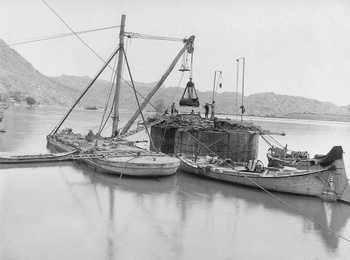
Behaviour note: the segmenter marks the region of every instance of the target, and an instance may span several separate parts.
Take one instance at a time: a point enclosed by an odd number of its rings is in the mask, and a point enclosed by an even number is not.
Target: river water
[[[326,203],[317,198],[275,193],[279,198],[299,210],[302,214],[284,204],[262,191],[196,177],[180,171],[171,177],[142,179],[113,176],[94,172],[85,166],[72,162],[26,165],[19,167],[0,166],[0,259],[34,259],[85,259],[231,259],[350,259],[350,205],[339,203]],[[335,145],[343,145],[346,168],[350,177],[350,123],[246,118],[265,129],[277,132],[286,132],[287,136],[275,136],[276,140],[294,150],[306,150],[313,154],[325,154]],[[45,137],[55,126],[68,110],[61,108],[18,108],[6,109],[2,126],[8,131],[0,136],[0,153],[5,154],[31,154],[47,152]],[[81,109],[74,112],[66,124],[78,132],[86,133],[90,128],[96,132],[102,111],[90,111]],[[265,153],[268,147],[260,138],[259,157],[266,163]],[[310,218],[329,228],[332,232],[314,222]],[[142,133],[134,138],[144,138]],[[131,114],[124,114],[123,121]]]

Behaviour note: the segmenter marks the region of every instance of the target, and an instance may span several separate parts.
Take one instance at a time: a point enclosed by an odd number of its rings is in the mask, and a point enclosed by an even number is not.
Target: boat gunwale
[[[318,174],[327,171],[333,170],[335,166],[331,166],[324,168],[316,170],[295,170],[295,174],[293,171],[286,172],[286,174],[281,174],[283,173],[279,168],[269,167],[265,167],[269,170],[273,170],[270,168],[274,168],[276,172],[280,171],[281,175],[271,175],[267,176],[267,174],[263,175],[265,171],[261,173],[253,172],[247,170],[245,171],[238,171],[232,168],[219,166],[216,166],[213,164],[208,163],[206,166],[200,167],[191,160],[190,159],[179,156],[179,159],[185,163],[188,166],[201,172],[197,173],[205,176],[205,170],[202,169],[207,166],[212,167],[207,171],[215,174],[219,174],[229,176],[239,177],[260,178],[264,179],[279,178],[305,177],[306,176]],[[214,170],[211,168],[220,169],[224,169],[222,172]],[[186,162],[190,160],[190,165]]]

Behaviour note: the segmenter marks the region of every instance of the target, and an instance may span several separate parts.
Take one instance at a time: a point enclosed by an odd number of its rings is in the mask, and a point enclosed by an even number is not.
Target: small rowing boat
[[[70,160],[74,157],[71,156],[77,152],[75,151],[71,151],[69,152],[57,153],[53,153],[30,155],[21,155],[1,156],[0,154],[0,164],[10,164],[27,163],[48,162],[65,161]]]

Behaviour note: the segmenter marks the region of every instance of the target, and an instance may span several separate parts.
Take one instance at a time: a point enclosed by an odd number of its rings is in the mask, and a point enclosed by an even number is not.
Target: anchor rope
[[[324,225],[318,221],[314,219],[295,207],[289,203],[283,200],[277,196],[267,190],[256,182],[254,180],[243,173],[239,171],[236,171],[240,174],[265,192],[288,207],[294,210],[308,219],[315,223],[319,225],[333,234],[343,239],[348,242],[350,242],[350,239],[349,239],[334,231],[330,228]],[[222,158],[209,148],[205,146],[205,145],[192,135],[186,130],[184,130],[189,136],[202,145],[207,149],[217,156],[218,158],[222,159]],[[234,169],[233,166],[228,163],[224,161],[223,161],[227,166],[233,169]]]

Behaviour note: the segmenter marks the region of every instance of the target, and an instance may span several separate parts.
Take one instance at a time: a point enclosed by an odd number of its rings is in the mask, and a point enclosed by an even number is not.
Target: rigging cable
[[[125,51],[127,53],[128,46],[129,40],[131,38],[127,38],[125,46],[126,46]],[[127,110],[125,114],[129,112],[130,111],[134,108],[135,104],[133,105]],[[157,110],[155,106],[149,101],[148,104],[152,106],[155,110]],[[125,64],[125,60],[124,63],[122,67],[122,76],[123,74]],[[138,91],[137,94],[138,94],[144,99],[145,99]],[[124,81],[125,82],[128,84],[128,83],[122,78]],[[119,129],[117,130],[119,131],[121,129],[123,129],[121,128]],[[132,86],[131,88],[133,89]],[[131,40],[130,41],[131,43]]]
[[[195,49],[192,49],[191,56],[191,61],[190,59],[191,64],[190,67],[190,71],[189,75],[190,81],[193,77],[193,50]],[[178,91],[182,81],[184,74],[185,71],[181,71],[183,72],[180,79],[179,83],[176,89],[176,91],[173,96],[170,103],[172,103]],[[165,130],[161,140],[160,145],[160,147],[165,139],[166,129],[168,129],[169,121],[167,121]],[[186,51],[187,55],[186,56],[186,64],[187,66],[188,51]],[[184,54],[183,58],[183,60],[185,56]]]
[[[128,69],[129,75],[134,91],[135,96],[138,106],[142,119],[145,124],[145,128],[147,132],[150,141],[151,147],[151,149],[154,149],[154,144],[149,132],[144,116],[142,111],[141,108],[139,100],[137,96],[137,93],[135,88],[133,79],[131,73],[131,72],[128,61],[126,55],[126,54],[123,47],[121,47],[121,51],[123,52],[126,64]]]
[[[120,46],[118,46],[118,47],[111,55],[107,61],[97,73],[86,89],[84,91],[82,94],[76,101],[67,113],[62,119],[59,123],[52,131],[50,134],[51,135],[55,134],[67,118],[74,108],[86,93],[97,79],[103,71],[108,65],[111,60],[113,59],[120,49]]]
[[[274,146],[270,143],[272,142],[276,144],[276,146],[278,146],[284,149],[286,149],[286,147],[285,147],[281,144],[274,138],[271,135],[267,134],[260,134],[260,135],[265,142],[271,147]],[[269,139],[270,139],[270,141],[266,140]]]
[[[124,32],[126,33],[124,35],[129,38],[147,39],[152,40],[160,40],[171,41],[184,42],[187,40],[185,39],[177,38],[167,37],[151,35],[128,32]]]
[[[268,135],[274,142],[280,146],[280,147],[285,148],[282,144],[281,144],[274,138],[270,135]]]
[[[295,207],[287,202],[286,202],[263,187],[256,182],[251,178],[239,171],[237,172],[241,174],[241,175],[268,194],[279,201],[283,204],[289,207],[318,225],[329,231],[333,234],[347,241],[348,242],[350,242],[350,239],[349,239],[334,231],[330,228],[324,225],[318,221],[312,218]],[[184,130],[187,134],[204,147],[214,154],[219,158],[223,160],[224,163],[231,168],[234,169],[233,166],[228,163],[224,160],[218,155],[216,153],[206,146],[195,137],[190,134],[187,130]]]
[[[177,88],[176,89],[176,90],[172,98],[170,103],[172,103],[178,91],[184,75],[184,71],[181,75],[181,77]],[[160,146],[162,145],[165,139],[166,130],[168,129],[169,121],[169,119],[166,124],[165,130],[163,135],[159,146]],[[160,151],[160,147],[158,148]]]
[[[261,134],[262,135],[260,135],[263,140],[268,144],[268,146],[272,147],[273,145],[269,142],[265,136]]]
[[[113,70],[114,69],[110,67],[109,64],[110,61],[107,62],[101,57],[83,40],[74,32],[71,28],[50,6],[50,5],[45,2],[45,0],[42,0],[50,9],[71,31],[86,47],[90,50],[101,60],[102,60],[105,65],[104,68],[107,66]],[[124,78],[119,75],[118,75],[128,86],[136,91],[137,94],[145,100],[146,100],[146,98],[130,85]],[[70,113],[76,105],[75,103],[74,105],[67,115],[63,120],[60,125],[61,126]],[[84,91],[83,96],[91,86],[91,85],[87,87],[88,88]],[[53,130],[52,134],[53,132],[56,133],[59,127],[58,128]],[[148,104],[149,104],[154,107],[149,101]],[[78,99],[80,100],[82,97],[82,96]]]
[[[85,46],[89,49],[101,60],[105,63],[104,59],[95,52],[82,38],[78,36],[68,24],[53,10],[50,5],[49,5],[44,1],[46,0],[42,0],[50,9],[55,15],[56,13],[56,15],[67,27]]]
[[[100,137],[101,133],[104,128],[109,117],[111,113],[110,111],[109,116],[108,116],[105,123],[103,123],[105,119],[105,117],[107,110],[109,102],[110,101],[112,92],[116,77],[116,73],[112,73],[111,76],[110,82],[109,93],[107,97],[106,98],[105,106],[103,115],[101,121],[100,127],[98,133],[98,137]],[[113,70],[113,71],[117,71],[114,69],[116,68],[117,60],[116,58],[114,63]],[[113,110],[113,106],[112,105],[111,111]],[[97,146],[97,141],[96,144]]]
[[[185,43],[187,39],[175,38],[158,36],[135,33],[125,33],[123,34],[129,38],[130,38],[151,39],[156,40],[179,41]],[[60,19],[75,36],[89,49],[102,61],[105,63],[104,59],[95,52],[86,42],[75,33],[72,29],[58,14],[58,13],[53,10],[49,4],[44,1],[46,0],[42,0],[56,16]],[[118,75],[130,88],[134,89],[139,96],[146,100],[146,98],[141,94],[122,77]],[[155,108],[153,104],[151,104],[148,100],[148,104],[149,104]],[[109,67],[113,70],[110,66]]]
[[[6,46],[12,46],[24,44],[35,42],[43,41],[48,40],[65,37],[72,36],[78,34],[82,34],[99,31],[103,30],[112,29],[119,27],[120,27],[119,25],[117,26],[113,26],[101,28],[87,30],[83,31],[79,31],[74,33],[70,33],[60,34],[42,37],[29,39],[23,40],[14,41],[13,43],[7,44],[8,45]],[[0,47],[4,47],[5,45],[1,46]]]
[[[236,120],[238,120],[238,93],[239,77],[239,61],[237,58],[236,62],[237,66],[236,84]]]

